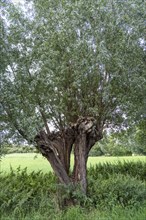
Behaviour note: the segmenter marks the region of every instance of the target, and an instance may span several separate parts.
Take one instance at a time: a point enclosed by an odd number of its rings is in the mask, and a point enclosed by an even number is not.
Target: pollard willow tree
[[[144,93],[146,86],[145,45],[144,25],[145,7],[144,1],[138,0],[128,0],[123,1],[113,0],[106,1],[102,0],[89,0],[85,1],[81,0],[76,1],[66,0],[59,1],[55,0],[37,0],[33,1],[26,1],[22,7],[15,6],[8,1],[2,4],[1,35],[1,43],[2,47],[1,54],[1,96],[3,136],[14,141],[21,138],[36,146],[39,151],[50,163],[60,183],[66,186],[72,184],[75,186],[79,184],[82,190],[86,195],[87,187],[87,163],[89,152],[96,142],[103,138],[103,130],[107,127],[113,126],[117,129],[121,127],[130,126],[134,121],[138,120],[141,114],[141,107],[144,102]],[[70,165],[71,151],[74,155],[74,164],[73,171],[70,170]]]

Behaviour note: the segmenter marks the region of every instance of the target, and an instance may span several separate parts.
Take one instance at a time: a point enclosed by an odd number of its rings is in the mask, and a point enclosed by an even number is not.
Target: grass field
[[[0,171],[5,172],[9,172],[11,166],[15,171],[19,166],[22,170],[23,169],[26,167],[28,172],[37,171],[41,170],[45,173],[52,171],[51,167],[47,160],[40,155],[41,154],[31,153],[17,153],[13,154],[9,154],[2,157],[1,162],[1,167]],[[146,162],[146,157],[144,156],[134,156],[116,157],[107,157],[101,156],[103,157],[89,157],[88,163],[88,167],[89,167],[98,163],[107,163],[105,162],[115,163],[119,161],[141,161]],[[73,158],[72,156],[71,161],[72,167],[73,165]]]

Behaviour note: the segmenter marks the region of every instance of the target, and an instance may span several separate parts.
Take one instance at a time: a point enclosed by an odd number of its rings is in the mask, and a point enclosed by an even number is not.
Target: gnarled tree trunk
[[[60,183],[66,186],[70,184],[76,185],[79,184],[83,193],[86,194],[87,184],[87,163],[88,157],[90,150],[95,143],[102,138],[102,129],[94,118],[88,117],[84,117],[78,119],[76,123],[71,125],[67,128],[62,131],[53,132],[48,134],[44,131],[41,131],[35,138],[36,144],[37,142],[37,147],[42,154],[50,163],[52,167],[54,172],[58,178]],[[70,168],[70,161],[72,148],[74,151],[74,166],[72,174]]]

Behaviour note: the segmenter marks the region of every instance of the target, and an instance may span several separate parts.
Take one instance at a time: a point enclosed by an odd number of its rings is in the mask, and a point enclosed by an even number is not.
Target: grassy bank
[[[12,167],[14,171],[15,170],[19,167],[21,167],[21,169],[24,169],[26,166],[28,172],[36,171],[37,172],[40,170],[44,172],[45,173],[49,173],[47,172],[52,171],[51,167],[47,160],[40,155],[41,154],[31,153],[16,153],[14,154],[9,154],[2,157],[1,164],[1,171],[6,172],[10,172],[10,167]],[[104,156],[100,157],[89,157],[88,164],[88,169],[92,164],[92,166],[101,163],[101,164],[106,163],[114,163],[128,161],[132,161],[136,162],[139,161],[146,162],[146,157],[144,156],[135,156],[117,157],[107,157]],[[72,167],[73,165],[73,158],[72,156],[71,161]]]

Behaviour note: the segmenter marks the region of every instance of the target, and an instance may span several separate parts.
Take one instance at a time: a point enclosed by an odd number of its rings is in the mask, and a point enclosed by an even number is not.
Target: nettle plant
[[[72,184],[75,186],[79,184],[83,193],[86,194],[87,184],[87,162],[89,153],[94,144],[103,137],[103,130],[107,127],[124,128],[131,125],[134,121],[139,120],[142,113],[146,89],[146,68],[144,60],[145,53],[144,22],[145,11],[143,1],[136,0],[120,1],[116,0],[104,1],[91,1],[87,0],[86,3],[82,0],[76,1],[37,0],[33,1],[24,1],[23,5],[14,5],[8,1],[2,3],[1,36],[0,40],[1,42],[1,95],[3,139],[5,138],[17,141],[21,138],[36,146],[39,151],[50,163],[60,183],[66,186]],[[71,151],[74,155],[74,164],[73,171],[70,170],[70,163]]]

